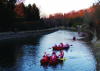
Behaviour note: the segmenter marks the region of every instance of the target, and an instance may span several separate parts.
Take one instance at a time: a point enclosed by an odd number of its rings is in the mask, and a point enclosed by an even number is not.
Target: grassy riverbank
[[[100,40],[99,40],[95,42],[94,45],[93,52],[97,62],[97,71],[100,71]]]
[[[33,31],[21,31],[16,33],[14,32],[10,32],[0,33],[0,40],[9,39],[17,38],[26,37],[34,36],[38,36],[51,33],[58,30],[58,28],[52,28],[50,29],[41,30]]]

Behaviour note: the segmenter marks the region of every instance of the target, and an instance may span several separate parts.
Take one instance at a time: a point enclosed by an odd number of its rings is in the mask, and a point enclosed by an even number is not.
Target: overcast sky
[[[37,7],[41,10],[41,14],[44,13],[48,15],[51,14],[58,13],[62,12],[60,13],[67,13],[73,10],[77,11],[78,10],[82,9],[86,9],[93,5],[93,3],[94,3],[98,0],[25,0],[24,3],[26,6],[30,3],[31,4],[35,3]]]

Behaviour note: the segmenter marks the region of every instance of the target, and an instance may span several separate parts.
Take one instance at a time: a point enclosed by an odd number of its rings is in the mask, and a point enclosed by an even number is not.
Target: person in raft
[[[75,38],[75,35],[72,37]]]
[[[67,42],[65,46],[68,47],[69,45]]]
[[[78,34],[80,34],[80,31],[78,31]]]
[[[54,50],[51,57],[50,55],[50,61],[55,61],[55,57],[56,59],[55,55],[56,57]]]
[[[50,59],[50,54],[46,54],[48,55],[46,56],[49,61]]]
[[[76,38],[74,34],[73,39],[74,41]]]
[[[53,51],[52,56],[55,55],[57,54],[55,53],[57,52]]]
[[[63,43],[61,42],[59,46],[62,47],[63,47]]]
[[[61,58],[61,54],[59,54],[58,57],[59,60]]]
[[[51,56],[50,59],[50,61],[53,61],[53,56]]]
[[[54,46],[55,47],[57,47],[56,43]]]
[[[61,58],[63,58],[64,54],[63,50],[60,51]]]
[[[57,59],[58,57],[55,51],[53,51],[52,56],[55,56]]]
[[[46,52],[42,52],[44,53],[43,57],[46,57]]]
[[[48,60],[48,55],[47,57],[46,52],[44,52],[43,58],[44,60]]]

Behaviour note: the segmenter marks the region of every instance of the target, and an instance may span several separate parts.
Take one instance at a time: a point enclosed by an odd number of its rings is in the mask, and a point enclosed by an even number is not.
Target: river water
[[[0,71],[96,71],[96,61],[93,55],[92,49],[90,44],[87,44],[87,42],[80,39],[84,38],[85,37],[80,37],[78,33],[76,31],[68,30],[58,30],[58,31],[48,34],[40,36],[33,37],[19,38],[21,39],[6,40],[0,41]],[[73,45],[67,50],[63,50],[64,52],[64,56],[66,59],[66,60],[55,65],[41,65],[40,61],[43,55],[44,55],[43,51],[44,52],[51,54],[52,54],[53,51],[51,47],[55,45],[55,44],[59,45],[62,41],[63,44],[69,43],[69,45]],[[73,38],[73,35],[75,35],[77,39],[77,40],[74,41],[72,38]],[[61,52],[57,51],[56,51],[58,55]],[[87,40],[90,41],[90,39]]]

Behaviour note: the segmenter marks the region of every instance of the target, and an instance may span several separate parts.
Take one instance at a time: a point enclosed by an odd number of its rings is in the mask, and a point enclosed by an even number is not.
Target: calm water
[[[11,40],[0,41],[0,71],[96,71],[96,62],[92,52],[91,46],[86,44],[86,42],[81,40],[82,36],[81,38],[77,32],[76,32],[64,30],[60,30],[53,33],[49,34],[47,34],[42,36],[36,37],[30,37],[17,39]],[[63,50],[64,52],[64,56],[66,59],[66,60],[55,65],[41,65],[40,62],[41,59],[44,54],[43,52],[46,52],[50,54],[52,53],[52,49],[49,49],[55,44],[59,45],[60,42],[63,42],[64,44],[69,43],[69,45],[73,45],[74,46],[69,46],[71,47],[67,50]],[[72,40],[73,35],[75,35],[77,38],[77,40]],[[57,52],[58,55],[59,53],[59,51],[55,51]]]

